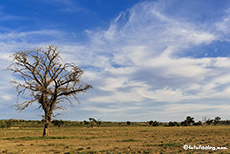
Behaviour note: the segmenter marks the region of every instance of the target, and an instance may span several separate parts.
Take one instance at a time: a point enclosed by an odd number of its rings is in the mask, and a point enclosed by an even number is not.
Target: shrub
[[[159,126],[160,124],[161,123],[157,121],[153,121],[152,127],[153,126]]]
[[[59,129],[61,125],[64,125],[64,121],[60,120],[53,120],[52,122],[56,127],[57,125]]]
[[[1,121],[0,127],[3,129],[7,127],[6,123],[2,122]]]

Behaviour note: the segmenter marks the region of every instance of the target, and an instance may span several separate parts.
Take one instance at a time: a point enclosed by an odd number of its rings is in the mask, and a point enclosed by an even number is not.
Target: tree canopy
[[[83,73],[82,69],[77,66],[73,63],[63,63],[61,59],[60,54],[57,47],[50,44],[46,49],[39,48],[37,49],[20,51],[15,53],[11,56],[13,59],[13,63],[7,69],[18,75],[18,80],[12,81],[15,85],[19,96],[27,92],[29,93],[32,99],[22,102],[17,102],[17,109],[21,111],[28,107],[31,103],[37,102],[40,108],[44,111],[45,121],[45,127],[43,135],[48,135],[49,131],[48,131],[52,116],[54,110],[61,109],[61,110],[65,109],[65,106],[59,103],[67,101],[71,104],[73,103],[71,97],[73,97],[78,103],[79,101],[76,96],[79,93],[83,93],[93,87],[89,84],[85,83],[80,79]]]

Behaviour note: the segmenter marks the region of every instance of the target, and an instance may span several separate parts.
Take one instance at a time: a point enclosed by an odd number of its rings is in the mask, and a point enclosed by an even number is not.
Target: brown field
[[[42,128],[25,128],[21,129],[17,127],[14,127],[10,129],[0,129],[0,152],[5,153],[36,153],[40,154],[44,153],[63,153],[67,154],[82,153],[166,153],[164,154],[171,153],[230,153],[230,149],[224,150],[189,150],[185,151],[183,148],[184,144],[191,145],[201,146],[224,147],[230,148],[230,126],[205,126],[183,127],[162,127],[140,126],[126,126],[122,127],[96,127],[92,128],[78,127],[64,127],[59,129],[55,127],[51,128],[50,136],[46,138],[41,138]]]

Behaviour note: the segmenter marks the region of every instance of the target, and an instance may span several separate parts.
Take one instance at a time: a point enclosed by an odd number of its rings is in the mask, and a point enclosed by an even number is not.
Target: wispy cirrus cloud
[[[85,12],[87,9],[80,6],[79,5],[77,1],[71,0],[54,0],[48,1],[42,0],[42,2],[52,4],[50,5],[54,5],[59,6],[59,10],[60,12],[71,13],[81,12]]]
[[[205,57],[197,58],[186,55],[186,51],[195,47],[202,46],[206,46],[222,40],[220,36],[224,36],[215,25],[221,24],[225,25],[228,24],[221,19],[211,25],[193,23],[186,20],[170,17],[165,14],[161,13],[162,9],[158,9],[159,2],[145,2],[136,5],[126,12],[121,13],[111,24],[110,29],[103,31],[87,31],[90,38],[90,45],[95,48],[88,50],[97,54],[88,57],[92,63],[94,67],[99,67],[98,71],[90,70],[86,70],[86,79],[96,75],[97,81],[89,80],[97,85],[98,90],[104,90],[97,95],[87,101],[109,103],[123,102],[124,104],[117,104],[118,109],[124,107],[126,102],[140,102],[141,106],[145,104],[157,102],[162,105],[162,114],[167,112],[171,108],[181,105],[184,111],[181,115],[193,113],[188,105],[192,104],[196,106],[201,103],[203,104],[200,110],[206,110],[208,105],[211,108],[218,108],[219,104],[216,104],[217,100],[221,102],[228,100],[228,96],[230,83],[228,77],[229,62],[229,57]],[[175,103],[167,106],[168,103]],[[178,111],[173,109],[173,113]],[[151,111],[148,111],[149,115],[151,115]],[[104,91],[109,91],[109,93],[103,92]]]
[[[12,21],[17,20],[15,21],[20,20],[30,20],[30,18],[21,16],[13,15],[9,14],[4,12],[4,7],[1,7],[0,5],[0,21]]]
[[[0,33],[0,40],[4,41],[5,42],[11,41],[24,42],[33,42],[37,41],[37,42],[42,38],[46,39],[46,40],[50,41],[54,38],[60,41],[59,39],[63,38],[66,33],[60,31],[54,30],[37,30],[37,31],[19,32],[10,32]],[[43,39],[42,41],[44,41]]]

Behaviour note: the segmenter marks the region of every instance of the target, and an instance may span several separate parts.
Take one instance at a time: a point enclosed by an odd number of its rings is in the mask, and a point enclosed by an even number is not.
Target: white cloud
[[[153,2],[146,2],[137,5],[133,8],[126,12],[121,13],[112,23],[110,27],[107,31],[97,31],[99,32],[87,31],[91,40],[91,46],[96,46],[93,52],[104,53],[111,53],[107,60],[96,59],[90,56],[89,59],[98,64],[97,66],[103,68],[99,71],[99,77],[94,78],[102,84],[98,87],[104,91],[110,91],[109,95],[101,93],[96,97],[89,99],[89,101],[98,102],[131,102],[140,101],[144,107],[145,102],[173,103],[194,102],[189,106],[181,106],[181,109],[175,110],[169,106],[163,106],[168,110],[172,110],[176,112],[185,111],[189,111],[192,106],[198,106],[200,110],[209,109],[214,109],[211,99],[220,101],[229,99],[228,93],[230,89],[224,88],[226,84],[230,85],[228,69],[230,59],[225,57],[207,58],[179,57],[178,54],[197,46],[208,45],[220,38],[217,31],[208,25],[201,25],[175,18],[171,18],[157,10],[157,3]],[[114,63],[120,67],[113,67]],[[120,92],[121,88],[126,90]],[[197,104],[204,103],[200,106]],[[205,100],[209,100],[207,103]]]
[[[230,30],[229,31],[230,21],[230,8],[226,11],[226,15],[221,19],[223,20],[221,20],[215,24],[217,29],[218,30],[224,33],[225,33],[229,34]]]
[[[6,95],[6,94],[0,97],[6,101],[12,100],[12,96],[10,95]]]

